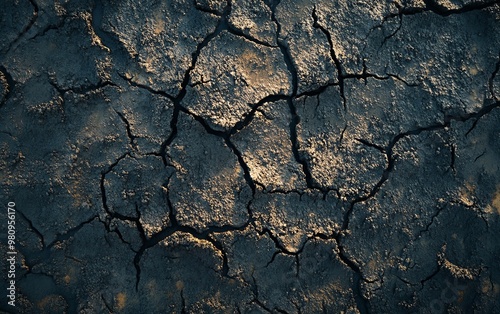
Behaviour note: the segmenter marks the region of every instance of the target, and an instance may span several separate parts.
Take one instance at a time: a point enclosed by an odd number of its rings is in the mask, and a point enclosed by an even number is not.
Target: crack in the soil
[[[189,82],[191,77],[191,73],[194,69],[196,65],[197,61],[202,49],[206,47],[209,43],[223,31],[227,29],[228,21],[227,23],[228,17],[231,11],[231,4],[228,2],[220,19],[214,31],[206,36],[197,46],[195,51],[192,53],[191,64],[189,68],[185,71],[184,77],[181,84],[181,89],[179,93],[175,96],[174,103],[179,106],[186,93],[186,88]]]
[[[421,290],[422,290],[425,283],[433,278],[441,271],[442,267],[438,260],[437,262],[436,260],[436,265],[437,265],[436,269],[430,274],[420,281],[421,286]]]
[[[38,4],[34,1],[36,0],[29,0],[30,3],[33,8],[33,13],[28,23],[21,31],[17,36],[7,47],[7,48],[2,51],[2,55],[6,55],[11,50],[13,46],[17,44],[25,34],[27,34],[29,30],[30,30],[37,20],[39,15],[39,9]]]
[[[13,95],[13,91],[15,87],[16,83],[12,76],[3,65],[0,65],[0,70],[3,74],[7,83],[6,90],[7,88],[6,93],[0,103],[0,108],[7,103],[7,102],[11,97]]]
[[[203,126],[207,133],[223,138],[226,144],[236,156],[244,172],[245,179],[252,190],[252,194],[255,195],[255,184],[250,175],[249,169],[235,145],[230,140],[230,136],[250,123],[258,107],[268,102],[283,98],[279,96],[270,96],[263,99],[253,107],[251,111],[243,121],[232,128],[230,132],[223,132],[212,129],[204,119],[188,111],[181,103],[186,94],[192,71],[195,67],[202,49],[206,47],[212,39],[228,28],[227,19],[231,11],[230,3],[228,3],[214,31],[206,36],[197,46],[196,51],[192,53],[191,65],[185,72],[180,91],[175,97],[167,93],[136,82],[131,78],[119,73],[121,77],[133,86],[144,89],[151,93],[165,97],[173,102],[174,108],[170,123],[171,133],[161,145],[159,153],[165,166],[168,166],[167,149],[177,135],[177,125],[180,112],[190,115]],[[155,245],[176,232],[183,232],[188,233],[197,238],[211,243],[216,249],[220,251],[223,259],[222,275],[227,277],[229,270],[227,256],[221,243],[211,237],[211,234],[245,229],[253,219],[248,204],[249,220],[242,226],[211,226],[202,232],[188,226],[183,226],[178,223],[174,214],[174,210],[167,193],[167,198],[170,211],[169,217],[171,225],[148,238],[146,237],[139,220],[140,217],[127,217],[110,211],[107,203],[104,182],[105,176],[122,159],[131,153],[125,153],[101,175],[101,188],[103,207],[110,217],[135,222],[142,239],[142,246],[136,253],[133,263],[136,269],[136,289],[137,291],[141,276],[140,261],[145,250]],[[127,132],[132,142],[135,138],[131,132],[129,123],[120,116],[127,126]],[[99,15],[99,10],[95,8],[94,13]],[[119,233],[121,240],[126,243]]]
[[[384,38],[379,48],[379,49],[383,47],[386,43],[387,41],[393,37],[401,30],[403,23],[403,14],[401,13],[398,14],[398,19],[399,21],[398,26],[391,34],[384,36]],[[383,22],[387,21],[385,20],[385,18]]]
[[[292,118],[289,124],[291,146],[295,161],[301,165],[308,188],[321,191],[325,199],[331,189],[324,188],[315,182],[309,165],[306,159],[301,153],[297,130],[300,120],[294,100],[302,96],[318,96],[331,86],[339,86],[341,99],[346,110],[345,80],[350,79],[366,80],[370,78],[379,80],[396,79],[409,86],[418,86],[404,80],[393,73],[385,76],[369,73],[363,60],[363,70],[361,74],[345,73],[334,49],[332,35],[326,27],[320,24],[315,5],[312,13],[313,27],[320,30],[328,40],[330,55],[337,69],[337,83],[330,83],[313,90],[297,94],[298,86],[298,73],[287,42],[280,37],[281,27],[275,15],[276,7],[280,1],[265,2],[271,8],[271,18],[277,27],[277,46],[270,45],[242,32],[228,22],[232,4],[230,0],[222,13],[201,7],[194,1],[196,9],[220,17],[215,29],[202,40],[191,55],[191,65],[185,70],[179,92],[174,96],[167,93],[136,82],[133,77],[118,73],[130,85],[169,99],[173,104],[173,112],[170,122],[171,134],[162,142],[159,152],[150,153],[161,157],[165,167],[170,166],[167,150],[177,135],[179,114],[187,114],[202,125],[206,133],[222,138],[225,144],[235,155],[244,173],[244,177],[254,196],[257,187],[263,188],[262,184],[253,180],[241,153],[231,141],[231,136],[246,128],[254,119],[256,112],[264,113],[260,108],[268,103],[283,100],[287,101]],[[315,238],[336,240],[338,249],[336,253],[339,258],[353,273],[352,291],[358,310],[362,313],[370,313],[370,301],[364,296],[362,283],[367,281],[363,276],[363,272],[355,258],[349,256],[341,242],[349,229],[349,224],[355,205],[374,197],[389,178],[398,157],[394,152],[394,148],[400,140],[408,136],[445,129],[454,121],[464,122],[470,119],[475,119],[466,136],[473,130],[480,119],[494,109],[500,106],[500,102],[494,91],[493,85],[495,77],[500,70],[500,59],[488,80],[490,92],[495,102],[485,106],[477,112],[459,115],[445,115],[443,122],[407,131],[394,136],[384,148],[361,138],[354,139],[369,147],[376,149],[386,156],[387,164],[380,179],[367,194],[356,196],[350,203],[350,207],[344,214],[340,231],[332,235],[315,234],[307,239],[295,253],[284,247],[269,228],[256,226],[251,208],[252,199],[247,205],[248,219],[243,225],[208,226],[203,232],[189,226],[179,224],[169,194],[170,176],[166,186],[170,224],[148,238],[141,222],[141,215],[137,203],[135,206],[136,216],[128,216],[112,211],[107,204],[105,181],[106,177],[120,161],[128,156],[134,158],[130,152],[125,153],[106,169],[101,172],[100,183],[102,204],[107,216],[103,222],[97,215],[57,236],[55,240],[46,246],[43,235],[33,225],[32,221],[20,212],[21,216],[41,241],[43,250],[36,256],[50,256],[50,250],[55,244],[70,239],[86,224],[90,223],[97,218],[104,224],[106,231],[116,233],[119,239],[135,253],[133,263],[136,270],[136,279],[135,288],[138,292],[141,276],[140,262],[144,252],[177,232],[185,233],[211,244],[222,256],[221,276],[229,278],[229,265],[226,251],[222,242],[213,237],[214,234],[244,230],[251,224],[260,235],[266,234],[274,243],[276,250],[266,267],[273,263],[278,254],[294,256],[296,260],[296,271],[297,277],[301,267],[299,257],[308,241]],[[191,112],[182,105],[191,76],[202,50],[224,30],[256,44],[274,48],[279,48],[292,80],[292,95],[268,95],[255,104],[249,104],[252,108],[231,129],[224,131],[215,130],[204,118]],[[432,0],[424,0],[426,7],[422,9],[412,9],[400,8],[397,14],[383,18],[399,17],[400,21],[399,27],[384,39],[382,45],[401,29],[403,16],[428,11],[444,16],[483,9],[500,3],[500,1],[475,2],[467,4],[459,9],[448,9]],[[92,13],[92,26],[100,39],[106,42],[105,47],[120,48],[120,42],[102,30],[99,26],[102,22],[103,6],[102,1],[96,1]],[[135,251],[116,226],[112,231],[109,224],[113,218],[134,223],[141,240],[141,247]],[[93,85],[85,85],[78,87],[62,88],[54,80],[49,83],[62,95],[69,91],[84,94],[109,86],[119,87],[110,81],[101,81]],[[133,135],[132,126],[123,113],[115,110],[125,125],[132,150],[137,150],[137,136]],[[258,286],[252,272],[254,298],[250,302],[256,304],[269,313],[285,311],[276,307],[272,309],[266,307],[259,299]],[[0,65],[0,70],[5,76],[8,84],[7,93],[0,106],[4,105],[11,95],[16,83],[4,67]],[[29,0],[35,8],[34,16],[28,25],[8,49],[24,36],[35,22],[38,15],[38,7],[33,0]],[[417,237],[428,231],[435,219],[445,207],[438,209],[431,217],[424,230],[420,230]],[[42,36],[51,29],[56,29],[65,24],[66,17],[57,25],[50,25],[30,39]],[[438,260],[438,268],[420,282],[422,287],[442,269]],[[450,169],[455,170],[455,146],[451,145],[451,159]],[[277,189],[267,193],[297,193],[301,195],[305,193],[297,190],[285,191]],[[186,313],[186,300],[181,289],[181,313]],[[101,294],[105,307],[112,313],[113,309]],[[300,314],[301,310],[298,305],[292,302]],[[341,141],[346,128],[347,124],[341,134]],[[335,190],[340,198],[339,191]]]
[[[102,295],[101,293],[101,299],[103,302],[105,306],[109,313],[114,313],[114,311],[111,306],[111,304],[110,306],[104,297],[103,293]]]
[[[379,151],[384,154],[386,154],[386,152],[385,148],[361,138],[355,138],[355,140],[361,143],[366,146],[373,148]]]
[[[244,178],[247,184],[251,189],[252,193],[252,197],[256,192],[256,186],[254,181],[250,173],[250,169],[249,167],[244,160],[242,154],[237,148],[230,140],[228,137],[225,141],[226,144],[236,156],[241,168],[243,169],[244,174]]]
[[[207,226],[204,231],[199,231],[194,228],[189,226],[181,225],[177,220],[174,207],[170,199],[170,194],[167,182],[166,195],[169,212],[169,219],[170,225],[165,227],[160,231],[154,234],[150,238],[145,238],[141,247],[137,252],[133,260],[136,271],[136,283],[135,287],[137,292],[141,277],[141,272],[140,263],[143,253],[148,249],[156,245],[177,232],[186,233],[200,240],[206,241],[213,245],[222,255],[221,277],[232,278],[229,274],[229,267],[227,254],[222,243],[218,240],[212,237],[213,234],[223,233],[237,231],[244,231],[253,221],[253,215],[250,208],[252,200],[247,204],[247,208],[249,216],[247,221],[241,226],[226,225],[220,226]]]
[[[216,10],[211,9],[203,6],[199,4],[198,3],[196,0],[193,0],[194,6],[196,10],[206,13],[212,14],[216,16],[222,16],[222,13]]]
[[[430,220],[429,222],[424,229],[420,230],[418,234],[415,238],[414,241],[418,240],[422,235],[423,233],[428,232],[430,227],[434,222],[434,221],[441,212],[445,209],[446,209],[446,206],[442,206],[444,207],[438,207],[434,214],[432,215]]]
[[[269,313],[272,313],[272,310],[265,306],[259,299],[259,294],[258,285],[256,280],[254,276],[254,272],[252,271],[251,275],[252,281],[251,289],[254,297],[250,302],[250,303],[254,303],[256,304],[264,310]]]
[[[19,213],[22,218],[27,222],[29,227],[40,239],[42,245],[42,249],[44,249],[46,245],[45,246],[45,242],[43,234],[35,227],[34,226],[32,220],[29,219],[22,211],[17,208],[16,207],[16,212]]]
[[[245,39],[258,45],[260,45],[272,48],[276,48],[279,46],[272,45],[268,43],[255,38],[249,35],[244,33],[240,30],[228,24],[228,26],[227,31],[232,34],[236,36],[242,37]]]
[[[106,213],[111,216],[111,215],[115,214],[110,209],[107,203],[107,199],[105,185],[105,178],[107,174],[111,172],[113,168],[117,166],[119,162],[128,156],[133,158],[129,152],[126,152],[126,153],[117,158],[114,163],[110,165],[107,169],[102,171],[101,173],[100,182],[101,198],[103,207]]]
[[[126,74],[118,73],[119,76],[130,84],[131,86],[146,90],[147,91],[152,94],[161,96],[169,99],[173,101],[177,98],[173,96],[164,91],[160,90],[156,90],[147,85],[142,84],[135,81],[133,76],[129,76]]]
[[[278,21],[275,14],[276,7],[279,3],[278,1],[271,9],[272,14],[271,16],[277,27],[277,43],[280,50],[283,56],[286,65],[289,72],[292,77],[292,97],[297,95],[298,85],[298,74],[291,55],[290,48],[286,42],[286,41],[280,38],[281,31],[282,27]]]
[[[313,23],[313,27],[319,29],[326,37],[328,41],[330,48],[330,56],[335,65],[337,69],[337,77],[339,84],[340,94],[343,101],[344,108],[346,108],[346,99],[344,91],[345,86],[344,81],[344,72],[340,61],[335,51],[332,37],[329,31],[325,27],[320,24],[319,25],[318,16],[316,12],[316,6],[314,6],[312,13]]]
[[[465,135],[467,136],[475,127],[480,119],[494,109],[500,107],[500,101],[497,101],[485,106],[477,112],[460,115],[445,115],[443,123],[434,124],[424,127],[416,128],[416,129],[404,132],[397,135],[392,139],[384,150],[386,154],[388,162],[387,166],[383,173],[381,178],[368,195],[358,197],[351,202],[351,207],[344,219],[343,229],[348,230],[349,217],[353,207],[356,203],[363,202],[375,195],[388,178],[394,167],[395,162],[398,156],[394,155],[393,150],[396,144],[402,139],[408,136],[417,135],[423,132],[442,130],[450,126],[452,121],[456,121],[465,122],[471,119],[475,119],[474,123]]]
[[[352,291],[354,298],[356,302],[356,306],[358,310],[361,314],[370,313],[370,302],[363,294],[361,284],[366,280],[363,276],[363,272],[359,266],[348,257],[343,246],[342,246],[340,242],[342,238],[342,230],[340,233],[333,237],[337,244],[338,249],[336,252],[339,258],[348,268],[352,270],[353,274],[352,282]]]
[[[269,95],[263,98],[255,104],[250,107],[252,107],[251,111],[245,114],[242,120],[236,123],[228,132],[229,136],[231,136],[237,133],[243,129],[250,124],[253,120],[255,116],[256,112],[258,112],[266,116],[265,112],[259,109],[266,104],[289,99],[289,96],[277,94],[278,95]]]
[[[71,15],[66,15],[62,17],[60,17],[59,21],[55,24],[50,24],[46,26],[40,31],[35,34],[31,37],[28,39],[31,41],[44,36],[50,31],[59,29],[65,25],[68,19],[75,18],[78,16],[74,15],[69,14]]]
[[[107,199],[105,185],[105,176],[113,170],[113,168],[117,166],[120,161],[128,156],[128,157],[135,158],[128,152],[121,156],[111,165],[106,170],[101,173],[100,185],[102,202],[103,207],[107,215],[106,221],[100,221],[104,224],[105,228],[108,232],[115,232],[123,243],[128,244],[132,251],[137,252],[131,248],[131,244],[124,239],[120,231],[116,228],[111,231],[110,224],[113,219],[117,219],[134,223],[141,239],[142,244],[147,240],[146,233],[143,226],[141,222],[141,213],[136,202],[135,207],[136,216],[127,216],[111,210],[107,203]]]
[[[129,65],[130,57],[126,49],[119,39],[115,38],[115,36],[102,29],[103,20],[104,8],[103,0],[95,0],[94,3],[91,14],[91,21],[90,25],[94,31],[95,34],[103,46],[106,47],[113,58],[118,60],[120,64],[125,65]],[[111,25],[109,21],[106,22]]]
[[[251,123],[258,109],[266,103],[281,100],[287,100],[292,107],[290,107],[294,118],[290,124],[292,144],[294,137],[295,125],[300,120],[293,108],[292,98],[297,92],[297,73],[294,67],[289,53],[289,49],[279,40],[278,46],[282,52],[288,68],[292,76],[293,86],[293,91],[292,96],[278,95],[269,95],[260,100],[257,104],[253,105],[251,111],[247,114],[227,132],[224,132],[213,129],[202,117],[191,112],[181,105],[187,91],[187,87],[190,81],[191,73],[194,69],[202,49],[206,47],[212,39],[219,35],[224,30],[231,32],[230,26],[228,22],[228,18],[231,12],[231,1],[228,1],[223,13],[214,31],[205,37],[203,41],[198,44],[196,51],[192,53],[192,59],[191,66],[186,70],[181,85],[181,89],[176,96],[170,95],[163,91],[156,90],[148,86],[133,81],[133,78],[118,74],[131,85],[140,88],[142,88],[154,94],[168,98],[174,103],[174,110],[170,124],[171,129],[171,133],[161,145],[159,153],[165,166],[169,166],[167,153],[167,149],[176,137],[178,132],[177,127],[178,117],[180,112],[188,114],[201,124],[205,129],[207,133],[217,136],[224,139],[225,143],[237,157],[238,161],[244,172],[244,176],[247,183],[255,195],[256,185],[251,176],[249,168],[236,146],[230,141],[230,137]],[[317,185],[313,184],[310,172],[307,168],[307,164],[296,151],[294,155],[302,165],[310,186],[314,188],[319,189]],[[281,27],[274,16],[274,11],[272,11],[273,20],[277,25],[279,35]],[[321,189],[324,193],[329,192]]]
[[[129,248],[129,249],[135,253],[137,253],[137,249],[136,251],[132,246],[132,243],[131,243],[124,239],[124,238],[118,227],[116,227],[113,229],[110,228],[110,223],[105,220],[102,220],[102,219],[98,217],[99,221],[104,225],[105,230],[109,233],[115,233],[118,237],[122,243],[126,244]]]
[[[333,83],[329,83],[321,86],[315,89],[309,90],[304,91],[298,94],[297,94],[295,98],[299,98],[303,96],[313,97],[314,96],[318,96],[325,92],[327,88],[334,86],[339,86],[339,83],[337,82]]]
[[[183,291],[184,291],[183,288],[180,292],[181,302],[181,314],[185,314],[187,313],[186,308],[186,303]]]
[[[490,93],[495,101],[500,101],[500,100],[496,94],[494,88],[494,81],[497,75],[500,70],[500,52],[499,54],[499,58],[496,64],[493,72],[488,81],[488,82]]]
[[[171,134],[162,142],[159,153],[165,166],[169,166],[167,155],[167,148],[177,136],[177,124],[180,111],[184,112],[192,116],[199,121],[203,120],[196,117],[181,105],[182,102],[187,92],[187,87],[191,78],[191,73],[194,69],[202,49],[208,45],[212,39],[219,35],[222,31],[227,30],[227,20],[231,10],[230,3],[227,3],[223,13],[220,15],[220,19],[213,32],[207,35],[197,46],[195,51],[191,55],[191,64],[184,74],[181,84],[181,89],[177,95],[173,96],[163,91],[155,90],[148,86],[137,83],[132,80],[132,78],[128,78],[123,75],[119,75],[126,80],[132,85],[144,89],[154,94],[165,97],[172,101],[174,106],[172,117],[170,122]],[[208,125],[203,121],[202,125]]]
[[[99,218],[97,214],[88,219],[79,223],[79,224],[61,233],[57,233],[55,238],[50,244],[46,245],[42,234],[39,232],[36,233],[42,238],[42,249],[36,252],[32,252],[28,254],[23,253],[21,249],[18,250],[25,256],[24,264],[27,268],[26,273],[22,276],[25,277],[29,274],[41,274],[39,273],[34,273],[32,270],[35,266],[40,264],[43,262],[48,260],[51,256],[51,252],[52,248],[56,246],[56,244],[61,243],[72,238],[86,225],[90,223]],[[26,220],[30,222],[30,229],[31,227],[31,222],[25,215],[21,213],[21,216]],[[18,209],[16,211],[20,213]]]
[[[271,11],[271,18],[277,27],[277,43],[283,56],[284,61],[292,78],[292,95],[284,97],[287,101],[292,118],[289,124],[290,140],[292,144],[292,151],[295,161],[301,165],[303,173],[304,173],[307,187],[311,189],[315,189],[321,191],[325,196],[331,189],[322,187],[314,181],[312,174],[306,159],[301,155],[299,146],[297,127],[300,122],[300,117],[297,113],[293,100],[297,98],[298,84],[298,74],[290,52],[290,48],[286,42],[286,41],[280,38],[282,27],[276,17],[276,8],[280,1],[276,1],[276,2],[268,4]],[[319,90],[325,90],[326,86],[324,87],[320,87]]]
[[[500,4],[500,0],[486,1],[473,1],[463,5],[462,7],[454,9],[449,9],[433,0],[422,0],[426,6],[423,8],[410,8],[404,7],[400,8],[398,13],[389,14],[386,18],[395,17],[401,15],[412,15],[419,14],[425,12],[432,12],[443,17],[446,17],[452,15],[456,15],[479,10],[485,9]]]
[[[452,144],[448,145],[450,146],[450,166],[448,170],[446,171],[447,173],[450,169],[452,172],[452,173],[456,175],[457,172],[456,169],[455,165],[456,161],[456,145],[452,143]]]
[[[484,107],[477,112],[463,115],[445,115],[443,123],[430,125],[405,132],[399,134],[392,139],[384,150],[386,154],[388,162],[387,166],[383,173],[381,178],[368,195],[358,197],[352,201],[349,210],[345,213],[341,230],[338,237],[336,238],[339,245],[340,252],[342,253],[343,248],[341,244],[342,239],[345,235],[345,231],[349,230],[350,217],[352,214],[355,204],[365,201],[374,196],[379,191],[381,187],[388,179],[390,174],[394,168],[397,156],[394,156],[393,150],[395,146],[402,138],[413,135],[418,135],[423,132],[441,130],[449,127],[452,121],[460,121],[464,122],[475,117],[475,123],[467,133],[467,134],[472,130],[479,119],[490,112],[495,108],[500,107],[500,100]],[[343,261],[361,277],[358,281],[362,279],[362,273],[359,267],[343,254],[339,255]],[[365,298],[361,297],[365,301],[359,304],[364,304],[364,309],[368,310]],[[427,280],[426,278],[423,282]]]
[[[170,123],[171,132],[170,134],[166,139],[166,140],[162,142],[159,153],[165,166],[171,166],[168,162],[169,159],[167,155],[167,149],[171,144],[176,137],[178,132],[178,130],[177,126],[180,110],[179,106],[174,106],[174,111],[173,109],[172,117]]]
[[[124,123],[126,127],[127,135],[129,139],[129,144],[132,149],[133,150],[137,151],[138,149],[138,145],[136,141],[137,138],[138,137],[133,134],[131,125],[130,123],[124,115],[124,114],[114,109],[114,110],[118,115],[120,118]]]
[[[235,155],[244,173],[244,178],[246,182],[252,191],[252,195],[254,195],[256,190],[256,185],[253,179],[250,174],[250,169],[244,160],[242,154],[237,148],[231,141],[231,132],[226,132],[213,129],[202,117],[190,112],[190,111],[183,107],[178,105],[179,110],[189,115],[199,122],[208,134],[216,136],[223,139],[225,144]]]
[[[298,115],[292,98],[288,98],[287,102],[288,102],[290,112],[291,112],[292,119],[289,124],[290,131],[290,139],[292,146],[292,152],[296,162],[302,166],[302,170],[305,176],[306,183],[307,187],[311,189],[315,189],[321,191],[325,196],[329,191],[329,189],[323,187],[318,184],[313,178],[311,170],[307,161],[300,153],[300,144],[298,138],[298,134],[297,127],[300,122],[300,116]]]
[[[91,223],[93,221],[97,218],[98,218],[98,215],[95,215],[90,218],[82,222],[76,226],[72,228],[71,228],[63,233],[57,233],[56,238],[51,243],[46,246],[46,250],[50,250],[55,244],[62,242],[71,238],[81,229],[87,224]]]
[[[434,0],[423,0],[425,4],[427,9],[441,16],[448,16],[454,14],[460,14],[472,11],[484,9],[500,3],[500,0],[488,1],[472,1],[466,4],[459,8],[455,9],[449,9]]]
[[[115,87],[119,87],[117,85],[111,81],[105,81],[101,80],[96,84],[92,84],[77,86],[73,87],[63,88],[57,84],[56,80],[54,77],[50,77],[49,80],[49,84],[53,86],[59,94],[63,97],[65,93],[70,92],[83,95],[88,93],[102,89],[109,86]]]

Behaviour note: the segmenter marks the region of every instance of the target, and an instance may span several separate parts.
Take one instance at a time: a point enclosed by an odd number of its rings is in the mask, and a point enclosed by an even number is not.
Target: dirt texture
[[[0,200],[5,208],[10,201],[16,203],[16,307],[7,304],[7,216],[1,216],[2,285],[1,312],[12,313],[500,313],[500,1],[496,0],[227,0],[57,0],[7,0],[0,14]]]

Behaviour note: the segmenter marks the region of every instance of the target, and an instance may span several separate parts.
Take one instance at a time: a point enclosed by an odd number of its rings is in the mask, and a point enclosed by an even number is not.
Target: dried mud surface
[[[0,201],[17,203],[17,307],[8,306],[3,292],[1,310],[10,313],[500,313],[500,7],[499,0],[396,0],[392,1],[304,0],[175,0],[171,1],[93,0],[14,0],[5,2],[0,13]]]

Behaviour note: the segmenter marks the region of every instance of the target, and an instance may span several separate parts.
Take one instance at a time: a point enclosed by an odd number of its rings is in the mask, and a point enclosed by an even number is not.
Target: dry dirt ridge
[[[347,0],[174,0],[170,1],[94,0],[4,0],[0,14],[0,199],[3,207],[14,200],[17,211],[17,301],[15,309],[7,305],[4,285],[0,309],[9,313],[500,313],[500,1],[436,0],[351,1]],[[2,210],[2,276],[6,284],[6,210]]]

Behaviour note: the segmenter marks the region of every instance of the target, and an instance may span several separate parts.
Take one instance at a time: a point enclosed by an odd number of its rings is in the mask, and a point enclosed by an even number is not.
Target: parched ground
[[[0,11],[0,199],[5,213],[8,202],[16,202],[17,296],[15,309],[7,304],[4,284],[0,309],[8,313],[500,313],[500,0],[228,0],[143,0],[7,0]],[[2,282],[7,283],[7,217],[2,215]]]

